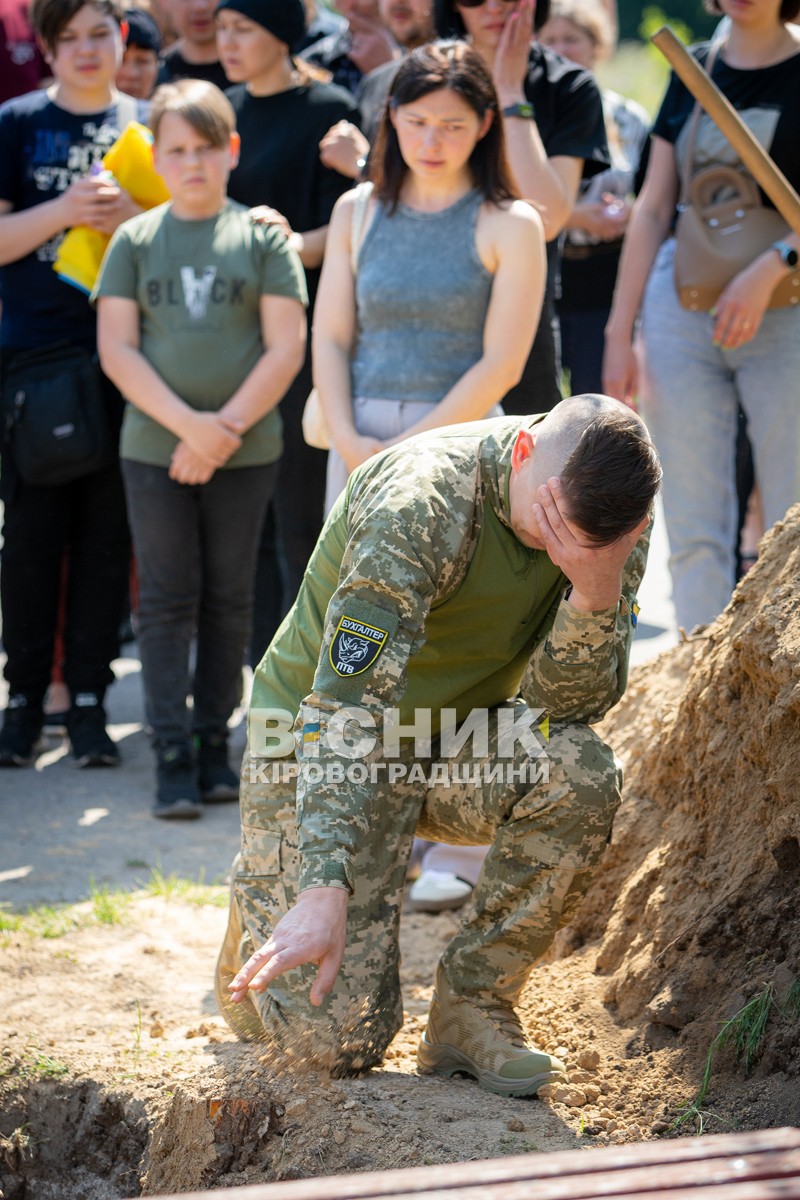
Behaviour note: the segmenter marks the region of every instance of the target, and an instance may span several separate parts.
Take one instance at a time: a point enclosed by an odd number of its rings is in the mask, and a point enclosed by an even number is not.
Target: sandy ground
[[[192,826],[170,827],[149,817],[150,757],[141,727],[134,659],[123,660],[110,708],[126,762],[120,771],[70,771],[58,741],[32,770],[0,776],[5,834],[0,853],[0,958],[0,1187],[4,1200],[99,1200],[333,1173],[479,1158],[800,1122],[799,950],[800,819],[796,788],[800,640],[796,631],[800,519],[773,546],[712,633],[633,671],[629,692],[604,729],[626,763],[628,783],[612,846],[579,915],[532,977],[521,1011],[531,1037],[568,1063],[569,1083],[532,1100],[505,1100],[483,1093],[469,1080],[441,1081],[416,1074],[415,1052],[427,1010],[436,960],[458,917],[407,915],[403,928],[403,992],[407,1018],[382,1067],[359,1079],[339,1080],[277,1068],[261,1046],[237,1044],[216,1010],[210,980],[225,921],[225,874],[239,838],[235,807],[217,807]],[[730,1045],[717,1051],[707,1099],[676,1124],[698,1092],[707,1053],[724,1022],[766,994],[765,1031],[748,1073]]]

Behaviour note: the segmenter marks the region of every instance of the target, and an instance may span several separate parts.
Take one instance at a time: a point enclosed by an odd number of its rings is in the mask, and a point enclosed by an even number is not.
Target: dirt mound
[[[723,1022],[760,996],[768,1022],[752,1093],[763,1091],[760,1081],[770,1076],[778,1090],[785,1079],[785,1121],[800,1122],[800,1047],[798,1041],[800,950],[800,720],[800,506],[767,536],[757,565],[745,578],[720,619],[668,654],[633,674],[630,690],[601,729],[626,763],[625,799],[603,869],[560,947],[562,954],[584,943],[596,944],[596,970],[607,978],[603,997],[618,1021],[636,1021],[645,1046],[705,1051]],[[729,1079],[722,1061],[715,1093],[732,1084],[740,1091],[741,1069],[728,1061]]]

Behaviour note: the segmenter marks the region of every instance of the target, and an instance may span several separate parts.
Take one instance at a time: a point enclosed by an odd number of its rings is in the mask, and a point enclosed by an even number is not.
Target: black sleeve
[[[0,108],[0,199],[10,203],[16,207],[18,201],[20,164],[19,151],[19,135],[18,124],[11,103],[7,103]]]
[[[666,92],[652,129],[652,134],[674,144],[680,133],[694,106],[694,100],[691,94],[674,72],[672,72]],[[701,47],[692,47],[691,51],[701,64],[704,64],[708,48],[705,44]]]
[[[562,156],[580,158],[584,163],[583,177],[588,178],[610,166],[601,95],[595,77],[589,72],[537,45],[533,51],[525,92],[533,106],[540,135],[548,157]]]
[[[356,181],[320,164],[319,186],[316,190],[316,218],[315,229],[328,224],[335,204],[341,195],[356,186]],[[334,102],[326,113],[325,132],[340,120],[345,120],[361,128],[361,118],[359,110],[353,100],[343,98],[339,101]]]

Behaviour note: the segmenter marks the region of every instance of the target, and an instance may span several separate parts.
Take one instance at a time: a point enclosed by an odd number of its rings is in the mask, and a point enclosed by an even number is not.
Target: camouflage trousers
[[[545,758],[532,760],[517,744],[511,783],[508,769],[491,778],[497,758],[496,732],[490,739],[488,759],[477,760],[465,750],[449,763],[462,767],[460,780],[417,782],[377,783],[370,836],[354,861],[355,891],[349,902],[345,959],[334,989],[321,1008],[312,1007],[307,996],[317,968],[308,965],[287,972],[241,1006],[228,1003],[226,985],[245,960],[267,940],[278,918],[295,902],[299,860],[294,789],[291,784],[259,782],[246,755],[241,790],[242,849],[234,864],[229,929],[217,969],[217,994],[223,1014],[240,1037],[263,1039],[299,1058],[327,1059],[332,1069],[344,1071],[376,1064],[402,1024],[398,936],[407,862],[414,833],[434,841],[491,847],[461,925],[442,955],[441,965],[452,991],[515,1003],[533,967],[576,908],[607,843],[620,796],[621,776],[611,749],[585,724],[551,723]],[[518,776],[533,771],[540,779],[532,784]],[[427,777],[431,763],[422,762]]]

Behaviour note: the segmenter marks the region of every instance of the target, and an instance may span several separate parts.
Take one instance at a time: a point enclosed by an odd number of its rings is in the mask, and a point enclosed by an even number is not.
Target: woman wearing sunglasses
[[[452,0],[436,0],[436,23],[439,36],[467,38],[492,74],[503,119],[508,159],[518,192],[539,209],[544,223],[548,254],[548,282],[542,314],[533,348],[520,383],[502,401],[505,412],[522,414],[547,410],[560,400],[560,376],[554,294],[558,238],[575,204],[581,179],[587,179],[610,166],[599,90],[591,73],[533,41],[533,34],[548,18],[549,0]]]

